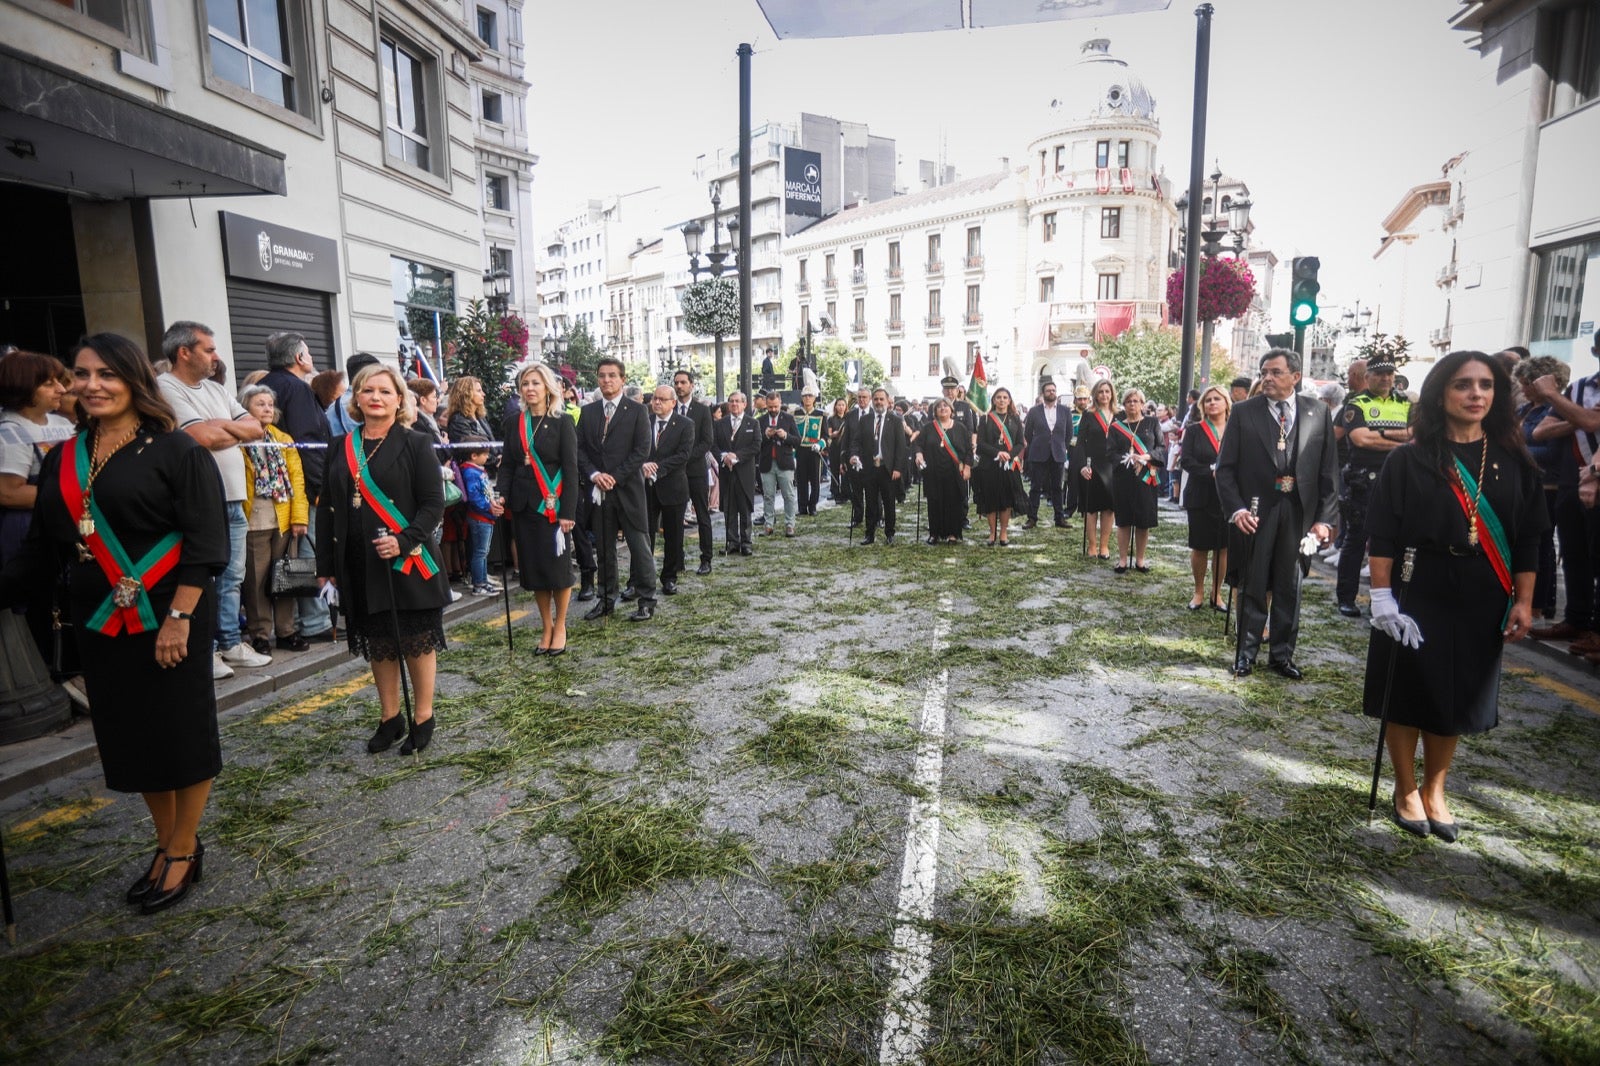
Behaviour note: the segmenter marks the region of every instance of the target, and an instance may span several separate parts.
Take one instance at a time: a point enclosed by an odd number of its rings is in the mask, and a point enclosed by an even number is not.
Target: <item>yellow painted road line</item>
[[[506,619],[503,613],[492,619],[485,622],[485,625],[491,627],[503,627],[506,623]],[[510,620],[514,622],[518,621],[528,616],[530,612],[525,609],[512,611],[510,615]]]
[[[91,797],[70,803],[13,827],[12,835],[18,839],[31,839],[42,835],[48,830],[75,822],[111,804],[113,800],[107,797]]]
[[[1545,689],[1583,709],[1600,716],[1600,700],[1591,694],[1547,677],[1536,674],[1528,679],[1533,683]]]
[[[327,690],[311,695],[288,706],[265,716],[261,721],[265,724],[284,724],[305,716],[358,692],[372,684],[370,676],[362,675]]]

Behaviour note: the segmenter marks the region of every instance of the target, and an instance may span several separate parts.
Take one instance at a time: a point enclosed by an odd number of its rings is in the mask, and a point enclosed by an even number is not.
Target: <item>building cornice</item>
[[[1373,257],[1378,259],[1394,240],[1405,232],[1427,207],[1447,205],[1451,194],[1451,182],[1443,179],[1416,185],[1406,193],[1381,224],[1386,233]]]

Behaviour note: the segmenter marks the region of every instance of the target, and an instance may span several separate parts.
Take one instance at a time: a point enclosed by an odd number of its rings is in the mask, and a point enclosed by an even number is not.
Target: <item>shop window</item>
[[[392,296],[397,329],[397,347],[403,366],[420,352],[437,368],[443,352],[440,338],[449,336],[455,330],[455,278],[451,271],[424,263],[391,257]]]

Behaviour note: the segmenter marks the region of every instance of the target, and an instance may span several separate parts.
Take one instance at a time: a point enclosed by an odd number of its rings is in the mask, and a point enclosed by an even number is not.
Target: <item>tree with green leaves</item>
[[[1092,363],[1105,365],[1111,369],[1119,395],[1128,388],[1137,387],[1152,401],[1181,405],[1185,399],[1179,395],[1181,356],[1181,330],[1171,326],[1163,327],[1140,324],[1113,338],[1100,338],[1094,345]],[[1224,347],[1213,345],[1211,382],[1228,382],[1236,371]]]
[[[572,368],[577,374],[579,387],[586,389],[593,388],[597,381],[597,363],[602,353],[596,344],[585,323],[578,320],[567,332],[566,349],[563,366]]]
[[[830,401],[846,395],[847,381],[844,364],[847,359],[859,360],[862,368],[861,381],[870,387],[885,384],[886,376],[883,365],[865,349],[851,346],[835,338],[827,338],[813,335],[813,349],[822,400]],[[773,364],[781,377],[787,378],[804,343],[803,339],[796,339]]]
[[[468,375],[478,378],[485,391],[487,409],[496,420],[512,390],[506,376],[515,354],[502,337],[502,324],[500,318],[489,311],[481,298],[469,301],[466,313],[457,320],[454,340],[449,347],[446,372],[448,378],[453,379]]]

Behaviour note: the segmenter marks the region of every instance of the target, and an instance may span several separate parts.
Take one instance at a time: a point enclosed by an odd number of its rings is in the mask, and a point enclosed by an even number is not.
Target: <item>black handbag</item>
[[[273,562],[268,583],[269,596],[274,599],[314,596],[318,594],[317,565],[315,558],[298,558],[301,538],[297,536],[293,539],[288,553]]]

